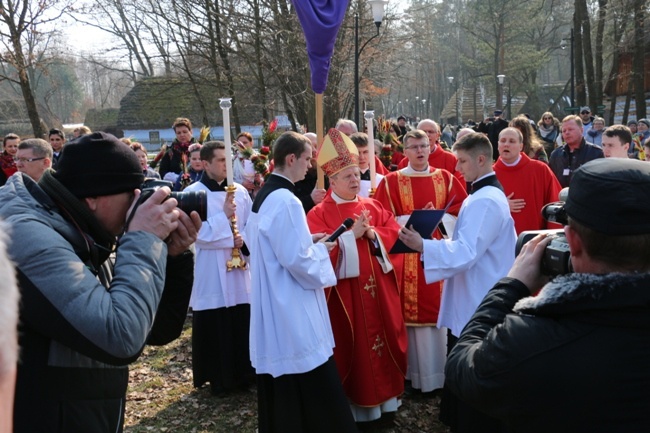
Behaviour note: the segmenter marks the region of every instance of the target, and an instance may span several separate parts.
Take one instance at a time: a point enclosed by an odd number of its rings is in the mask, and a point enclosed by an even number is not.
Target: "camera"
[[[546,247],[542,256],[541,271],[544,274],[552,277],[567,274],[573,272],[570,256],[570,252],[569,245],[564,234],[563,230],[533,230],[521,232],[517,240],[515,254],[518,255],[523,245],[535,236],[541,233],[549,233],[553,235],[552,239]],[[541,212],[544,219],[550,222],[558,223],[564,225],[568,225],[568,218],[564,206],[564,201],[546,204],[543,208]]]
[[[170,197],[175,198],[178,203],[177,207],[189,215],[192,211],[196,211],[199,215],[202,221],[207,221],[207,196],[205,191],[191,191],[189,192],[171,192],[165,200]],[[146,201],[156,190],[164,186],[168,186],[172,190],[173,184],[168,181],[150,178],[146,178],[140,188],[141,192],[139,203]]]

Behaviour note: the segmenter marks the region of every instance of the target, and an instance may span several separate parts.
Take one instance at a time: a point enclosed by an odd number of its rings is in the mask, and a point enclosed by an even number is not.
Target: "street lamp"
[[[423,118],[427,118],[427,114],[426,99],[422,99],[423,106],[422,117]]]
[[[574,105],[575,89],[574,85],[575,81],[574,56],[574,29],[572,28],[570,32],[570,75],[571,83],[570,81],[571,103],[571,107],[575,106]],[[560,47],[564,50],[567,46],[567,42],[566,38],[563,38]]]
[[[379,31],[383,18],[385,5],[388,3],[388,0],[367,0],[371,7],[374,22],[377,29],[377,33],[369,39],[359,48],[359,19],[358,14],[355,14],[355,105],[354,120],[359,128],[359,115],[360,111],[359,90],[359,58],[362,51],[368,43],[379,35]]]
[[[416,122],[418,122],[420,117],[419,114],[420,114],[419,109],[419,96],[416,96],[415,99],[416,100],[415,107],[415,112]]]
[[[501,110],[503,109],[503,100],[502,102],[503,96],[503,87],[504,81],[506,76],[502,74],[498,75],[497,76],[498,82],[500,87],[500,91],[498,95],[498,101],[497,108]]]

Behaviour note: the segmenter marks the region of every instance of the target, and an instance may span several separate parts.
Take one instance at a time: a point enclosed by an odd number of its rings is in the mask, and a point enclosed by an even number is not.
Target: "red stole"
[[[453,215],[457,215],[466,196],[465,187],[447,171],[429,167],[429,173],[407,175],[400,171],[388,174],[378,188],[374,197],[397,216],[404,215],[410,215],[415,209],[422,209],[431,201],[436,209],[443,209],[451,198],[454,197],[448,212]],[[408,325],[436,325],[441,299],[442,282],[427,284],[425,278],[419,252],[404,254],[404,263],[400,289],[401,289],[404,319]],[[439,240],[442,236],[437,228],[432,238]]]

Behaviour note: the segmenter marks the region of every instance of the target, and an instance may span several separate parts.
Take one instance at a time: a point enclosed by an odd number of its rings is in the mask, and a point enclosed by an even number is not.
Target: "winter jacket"
[[[650,367],[650,273],[638,274],[571,274],[557,278],[545,286],[537,296],[531,297],[527,288],[518,280],[503,278],[487,295],[462,333],[446,364],[446,379],[454,393],[483,412],[505,421],[516,432],[536,433],[561,432],[650,432]]]
[[[64,216],[64,212],[38,184],[20,173],[11,178],[0,191],[0,218],[5,219],[11,232],[9,252],[16,266],[21,291],[20,338],[21,353],[16,386],[14,421],[15,432],[121,432],[122,428],[128,373],[127,365],[137,359],[145,343],[165,344],[180,335],[186,314],[192,283],[193,257],[190,252],[175,258],[168,258],[166,244],[154,235],[141,231],[128,232],[122,237],[114,262],[109,259],[97,266],[93,265],[98,254],[90,236]]]
[[[572,153],[567,143],[552,152],[549,159],[549,166],[558,179],[562,187],[568,187],[573,173],[582,165],[594,159],[603,158],[604,156],[602,149],[584,140],[584,137],[579,147],[575,150]]]

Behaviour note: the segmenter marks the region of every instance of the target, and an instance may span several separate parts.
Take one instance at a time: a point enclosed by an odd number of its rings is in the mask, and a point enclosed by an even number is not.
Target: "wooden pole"
[[[323,94],[315,94],[315,106],[316,128],[317,141],[318,145],[319,152],[324,140],[323,113]],[[324,189],[324,174],[322,169],[319,165],[317,168],[317,185],[316,185],[318,189]]]

